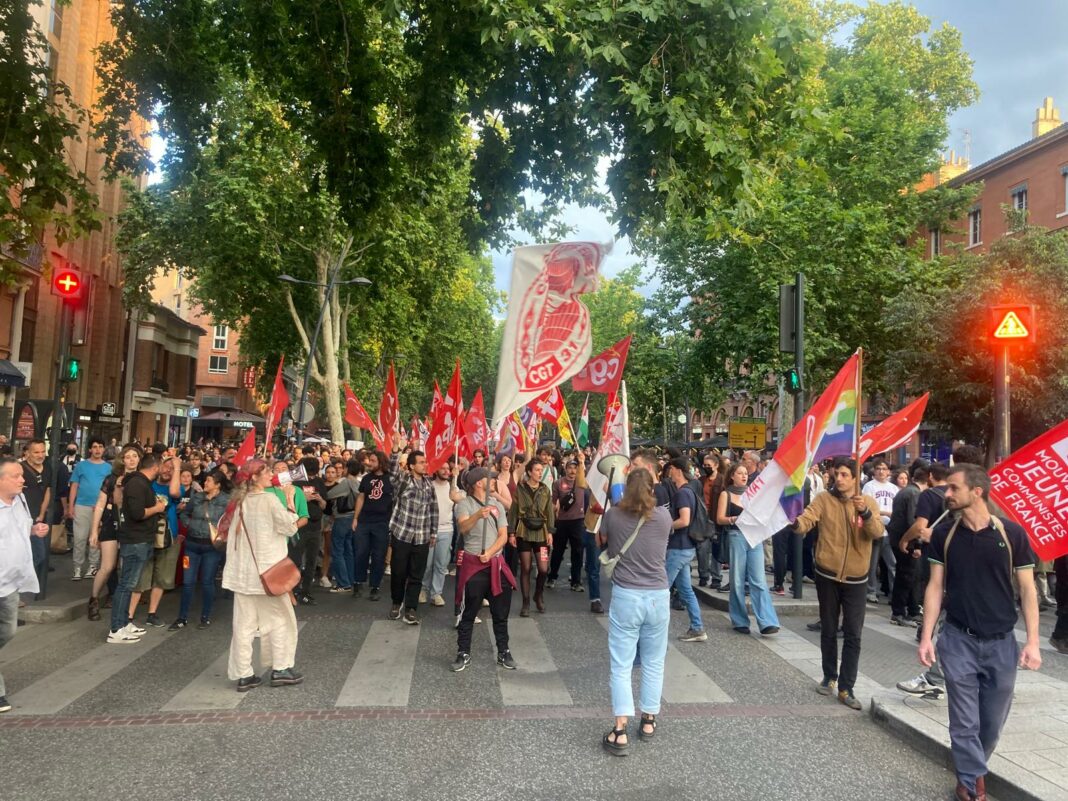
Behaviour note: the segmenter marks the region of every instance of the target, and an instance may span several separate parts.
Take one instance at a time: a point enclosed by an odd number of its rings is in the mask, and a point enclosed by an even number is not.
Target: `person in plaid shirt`
[[[431,540],[436,536],[438,521],[438,507],[432,479],[427,474],[427,460],[424,451],[411,450],[406,457],[406,469],[400,468],[401,454],[397,449],[392,455],[390,463],[390,476],[394,491],[394,506],[390,524],[392,553],[391,562],[391,588],[392,606],[388,617],[392,620],[401,619],[401,605],[404,605],[403,619],[406,624],[419,625],[416,611]],[[401,451],[407,446],[407,440],[400,438]]]

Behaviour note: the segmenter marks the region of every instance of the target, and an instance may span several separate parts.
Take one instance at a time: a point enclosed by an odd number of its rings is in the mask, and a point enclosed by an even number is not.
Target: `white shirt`
[[[33,521],[28,509],[24,496],[19,494],[10,505],[0,499],[0,598],[15,592],[39,592],[39,584],[34,570],[30,538]]]
[[[884,526],[889,523],[893,505],[893,501],[900,488],[892,482],[880,482],[873,479],[865,484],[862,489],[862,494],[873,496],[876,501],[881,513],[881,518]],[[884,536],[888,535],[884,531]]]
[[[437,536],[447,535],[451,543],[453,525],[453,515],[454,503],[450,497],[452,488],[451,482],[435,478],[433,482],[438,509],[438,521]]]

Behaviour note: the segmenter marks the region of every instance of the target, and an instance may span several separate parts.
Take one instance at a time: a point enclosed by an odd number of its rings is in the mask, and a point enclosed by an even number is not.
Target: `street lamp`
[[[683,424],[683,433],[681,439],[683,444],[689,441],[692,434],[692,412],[686,387],[683,381],[683,390],[685,410],[685,420],[679,419],[678,423]],[[655,346],[657,350],[674,352],[676,359],[676,366],[675,379],[682,379],[682,357],[677,347],[670,346],[664,343],[659,343]],[[666,441],[666,406],[664,389],[662,385],[662,403],[664,419],[665,437]]]
[[[331,293],[336,286],[345,285],[369,286],[372,282],[363,276],[345,280],[338,280],[338,274],[343,262],[339,259],[337,263],[331,271],[327,284],[295,278],[287,274],[279,275],[279,280],[291,283],[325,287],[324,297],[320,309],[315,329],[309,344],[298,411],[297,430],[297,445],[301,444],[303,440],[303,432],[305,408],[307,403],[308,389],[312,359],[327,306],[330,302]]]

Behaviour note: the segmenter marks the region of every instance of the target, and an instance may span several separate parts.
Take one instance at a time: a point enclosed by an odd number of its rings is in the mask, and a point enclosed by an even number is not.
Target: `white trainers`
[[[142,636],[131,633],[127,631],[128,626],[117,631],[109,632],[106,642],[112,644],[131,644],[139,642]]]
[[[936,694],[941,694],[945,689],[927,681],[925,674],[920,674],[914,678],[906,681],[898,682],[896,685],[897,689],[907,693],[915,695]]]
[[[94,578],[97,574],[98,568],[94,567],[90,567],[85,574],[85,579]]]
[[[127,633],[138,637],[142,636],[146,633],[146,629],[142,628],[131,622],[130,622],[121,630]]]
[[[482,601],[481,606],[483,607],[487,607],[490,605],[489,604],[488,600],[484,598]]]
[[[333,584],[330,578],[326,576],[322,576],[319,582],[320,587],[328,589],[332,588]]]
[[[425,590],[421,590],[418,597],[418,602],[421,604],[426,604],[428,601],[428,595]]]
[[[438,594],[432,597],[430,601],[431,604],[436,607],[441,607],[445,605],[445,601],[442,595]]]
[[[78,581],[82,579],[82,572],[80,567],[74,568],[72,576],[72,581]]]

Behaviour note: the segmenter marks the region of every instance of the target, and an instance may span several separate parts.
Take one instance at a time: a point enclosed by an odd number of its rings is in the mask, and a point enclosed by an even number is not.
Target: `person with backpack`
[[[547,587],[552,588],[557,581],[565,550],[571,546],[570,588],[574,592],[584,592],[581,580],[583,552],[584,517],[589,504],[590,491],[585,477],[585,455],[578,450],[576,460],[570,460],[565,467],[565,475],[553,483],[552,494],[557,529],[551,556]]]
[[[327,499],[333,502],[334,515],[331,533],[331,561],[335,582],[330,592],[352,592],[356,567],[354,543],[355,515],[360,486],[361,461],[354,458],[347,461],[347,475],[339,479],[334,488],[328,491]]]
[[[765,557],[762,543],[755,546],[750,545],[737,525],[738,518],[742,513],[741,499],[748,486],[748,470],[744,462],[731,464],[726,473],[727,488],[718,497],[717,522],[726,529],[730,556],[730,577],[729,614],[734,631],[743,634],[750,634],[750,620],[746,605],[745,596],[747,582],[754,616],[761,636],[772,637],[779,633],[780,625],[765,578]]]
[[[678,596],[688,613],[690,622],[689,629],[678,638],[686,642],[707,642],[707,633],[704,628],[699,605],[691,583],[691,564],[696,554],[696,544],[688,534],[694,521],[697,502],[696,495],[689,485],[689,459],[681,456],[671,460],[665,469],[665,475],[675,490],[670,502],[670,510],[673,520],[666,558],[666,568],[669,586],[675,585]]]
[[[992,515],[989,508],[990,478],[980,466],[964,463],[952,467],[946,479],[945,504],[954,516],[923,532],[923,539],[929,539],[930,575],[924,602],[925,615],[918,652],[919,661],[930,668],[937,653],[932,639],[941,609],[947,614],[936,648],[947,684],[951,749],[957,780],[954,797],[959,801],[986,801],[985,773],[1011,708],[1018,667],[1038,671],[1042,663],[1039,640],[1039,615],[1034,570],[1036,560],[1025,531],[1018,524]],[[1026,628],[1026,642],[1021,651],[1015,635],[1017,613],[1014,581],[1017,585]]]

